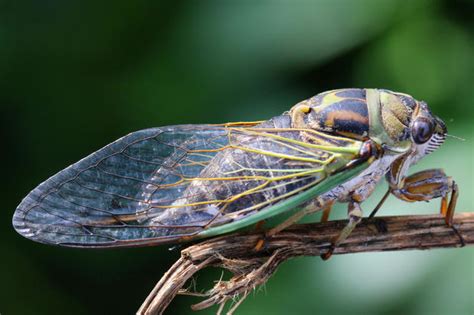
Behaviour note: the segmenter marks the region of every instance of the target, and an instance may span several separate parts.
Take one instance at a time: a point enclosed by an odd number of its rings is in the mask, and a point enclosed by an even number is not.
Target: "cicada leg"
[[[347,238],[361,220],[363,215],[361,207],[359,202],[352,200],[348,206],[348,213],[349,221],[347,224],[333,242],[330,248],[326,253],[321,255],[321,259],[325,260],[329,259],[332,255],[335,248],[345,240],[348,239]]]
[[[389,188],[386,192],[382,198],[376,206],[372,211],[368,217],[368,219],[372,219],[378,211],[382,206],[390,194],[391,193],[391,189]]]
[[[440,212],[443,216],[447,225],[453,229],[453,230],[460,239],[461,245],[464,246],[464,240],[453,225],[453,218],[459,193],[459,190],[457,185],[453,179],[445,174],[443,170],[439,169],[432,169],[419,172],[405,178],[401,188],[397,189],[392,189],[392,193],[400,199],[411,202],[418,201],[428,201],[432,199],[441,197],[441,201]],[[449,200],[449,194],[451,198]]]
[[[265,242],[264,238],[259,238],[261,239],[258,239],[257,243],[254,248],[256,250],[254,251],[259,251],[264,247],[265,243]],[[256,232],[260,232],[264,227],[265,222],[266,221],[262,220],[258,222],[257,222],[254,229]]]
[[[291,216],[283,222],[275,227],[271,229],[266,233],[266,237],[270,237],[273,236],[281,231],[294,224],[304,217],[305,216],[316,211],[320,210],[321,208],[320,202],[316,199],[310,202],[301,210],[297,212]]]
[[[458,196],[458,187],[452,178],[447,176],[441,169],[433,169],[431,170],[426,170],[410,175],[403,180],[401,188],[393,189],[391,191],[395,196],[402,200],[411,202],[418,201],[428,201],[432,199],[442,197],[441,202],[440,213],[444,216],[447,225],[452,226],[452,220]],[[451,198],[448,203],[449,195],[451,195]]]
[[[321,222],[327,222],[329,218],[330,213],[332,209],[332,207],[334,203],[334,201],[333,201],[329,203],[322,209],[322,215],[320,221]]]
[[[446,223],[448,226],[452,226],[452,223],[456,205],[459,194],[459,192],[457,184],[453,181],[452,183],[451,198],[448,205],[448,195],[446,194],[442,199],[440,212],[445,218]]]
[[[274,227],[266,232],[263,239],[259,239],[256,244],[255,249],[257,251],[261,250],[264,246],[265,242],[265,238],[273,236],[292,225],[296,223],[305,216],[314,212],[318,211],[322,209],[323,213],[321,220],[321,222],[326,222],[329,215],[331,209],[335,201],[330,201],[323,205],[320,200],[316,199],[310,202],[301,210],[297,212],[280,224]]]

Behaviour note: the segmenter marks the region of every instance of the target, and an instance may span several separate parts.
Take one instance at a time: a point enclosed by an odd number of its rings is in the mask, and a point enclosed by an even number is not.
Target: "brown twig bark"
[[[233,277],[227,281],[220,281],[206,294],[203,301],[192,306],[195,311],[219,304],[219,312],[223,309],[226,302],[240,296],[241,300],[252,290],[266,282],[277,269],[280,264],[290,258],[300,256],[319,256],[327,251],[331,242],[347,222],[343,220],[293,226],[266,240],[264,249],[255,251],[256,242],[262,239],[262,233],[231,234],[207,240],[182,250],[181,257],[160,280],[139,309],[137,314],[161,314],[177,294],[182,293],[183,286],[197,271],[209,266],[216,266],[232,271]],[[474,213],[462,213],[455,216],[453,227],[448,227],[442,217],[437,215],[380,217],[376,219],[362,221],[345,242],[335,249],[334,254],[340,254],[366,252],[457,247],[474,244]]]

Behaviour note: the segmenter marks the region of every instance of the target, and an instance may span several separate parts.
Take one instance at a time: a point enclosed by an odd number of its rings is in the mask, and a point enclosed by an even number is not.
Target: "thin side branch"
[[[258,241],[262,239],[262,233],[232,234],[210,239],[182,250],[180,259],[165,274],[152,291],[136,314],[162,314],[174,297],[179,294],[187,281],[198,271],[209,266],[216,266],[232,271],[233,277],[227,281],[220,281],[206,294],[204,301],[192,306],[195,311],[219,304],[221,311],[227,301],[234,301],[240,296],[244,299],[250,291],[263,284],[274,274],[281,263],[293,257],[302,256],[319,256],[327,252],[331,242],[338,234],[347,222],[343,220],[293,226],[266,240],[264,249],[256,251],[255,247]],[[362,221],[345,242],[335,249],[334,254],[340,254],[366,252],[457,247],[474,244],[474,213],[462,213],[455,216],[453,227],[448,227],[442,217],[438,215],[380,217],[376,219]],[[228,315],[236,308],[232,307]]]

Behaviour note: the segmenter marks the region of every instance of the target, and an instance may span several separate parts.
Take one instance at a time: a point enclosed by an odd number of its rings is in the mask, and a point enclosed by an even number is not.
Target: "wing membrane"
[[[173,242],[192,237],[209,228],[242,219],[312,187],[326,178],[328,169],[336,169],[346,164],[358,151],[361,143],[351,140],[335,145],[336,138],[289,128],[288,117],[260,124],[194,125],[184,125],[149,129],[131,133],[65,169],[38,186],[19,205],[14,216],[13,223],[18,232],[27,237],[40,242],[71,246],[126,246]]]

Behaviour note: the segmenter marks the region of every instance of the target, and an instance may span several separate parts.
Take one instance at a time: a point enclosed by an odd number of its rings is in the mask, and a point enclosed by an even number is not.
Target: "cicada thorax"
[[[367,139],[369,131],[369,116],[366,98],[366,93],[365,89],[340,89],[319,94],[303,102],[310,108],[304,122],[309,128],[354,139]]]
[[[295,105],[291,111],[293,114],[301,108],[305,109],[305,113],[299,120],[295,114],[293,124],[299,127],[306,127],[344,137],[360,140],[366,140],[371,137],[374,131],[383,133],[383,138],[379,142],[397,142],[406,140],[409,136],[408,132],[411,118],[418,104],[411,96],[386,90],[376,89],[340,89],[322,93]],[[377,133],[376,137],[381,135]]]
[[[379,104],[375,104],[379,107],[381,121],[379,122],[383,125],[384,129],[392,141],[405,141],[409,136],[409,127],[412,116],[417,107],[417,103],[411,96],[386,90],[377,90],[379,97]]]

